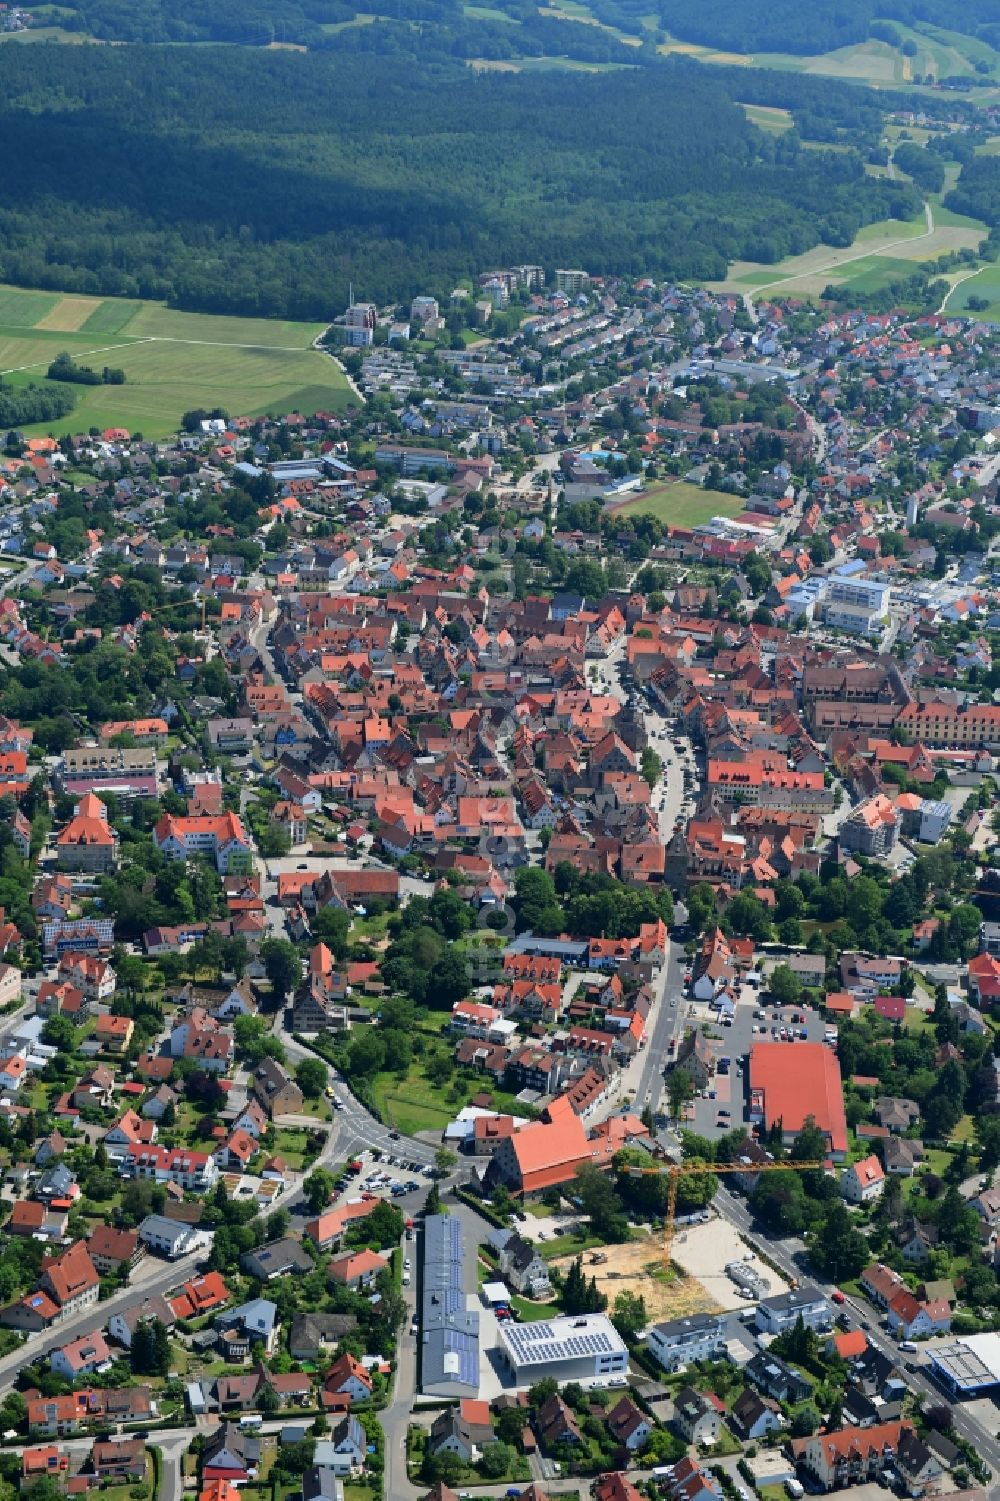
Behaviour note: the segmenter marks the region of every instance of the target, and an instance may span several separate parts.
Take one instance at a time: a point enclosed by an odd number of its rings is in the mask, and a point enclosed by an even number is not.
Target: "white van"
[[[909,1353],[917,1352],[918,1347],[915,1341],[907,1340],[905,1341],[901,1341],[899,1347],[901,1351]]]

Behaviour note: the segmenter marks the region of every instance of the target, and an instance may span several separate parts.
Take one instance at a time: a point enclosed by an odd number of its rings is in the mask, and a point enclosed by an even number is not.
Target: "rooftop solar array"
[[[516,1365],[544,1364],[572,1359],[593,1358],[621,1353],[625,1348],[609,1321],[602,1317],[572,1318],[526,1324],[505,1324],[499,1332],[506,1345]]]
[[[458,1388],[467,1388],[474,1394],[479,1386],[479,1313],[468,1309],[464,1281],[464,1243],[461,1223],[452,1216],[434,1215],[426,1219],[424,1229],[422,1384],[424,1390],[454,1388],[459,1395]]]

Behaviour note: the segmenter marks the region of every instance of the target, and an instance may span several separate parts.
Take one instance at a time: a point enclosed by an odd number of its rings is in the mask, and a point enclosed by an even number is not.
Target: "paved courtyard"
[[[700,1283],[721,1310],[739,1310],[753,1307],[751,1300],[743,1297],[723,1268],[731,1261],[749,1261],[760,1275],[770,1284],[766,1295],[771,1296],[788,1291],[789,1284],[755,1255],[740,1237],[735,1227],[724,1220],[713,1218],[709,1222],[678,1230],[674,1240],[672,1259]]]

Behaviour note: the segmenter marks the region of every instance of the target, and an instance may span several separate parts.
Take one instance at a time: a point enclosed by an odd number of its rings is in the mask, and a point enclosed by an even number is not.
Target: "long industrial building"
[[[424,1221],[421,1351],[421,1389],[424,1394],[453,1398],[476,1397],[479,1387],[479,1312],[467,1307],[463,1270],[464,1245],[462,1227],[457,1218],[439,1214],[430,1216]]]

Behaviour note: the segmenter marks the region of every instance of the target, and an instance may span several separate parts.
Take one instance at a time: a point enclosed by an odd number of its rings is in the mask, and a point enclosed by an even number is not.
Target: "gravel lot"
[[[720,1218],[705,1223],[678,1230],[674,1240],[672,1259],[700,1283],[719,1308],[726,1310],[742,1309],[752,1306],[750,1300],[743,1298],[724,1270],[726,1264],[735,1260],[749,1260],[770,1284],[768,1296],[788,1291],[788,1283],[752,1253],[740,1237],[736,1229]]]

